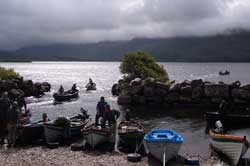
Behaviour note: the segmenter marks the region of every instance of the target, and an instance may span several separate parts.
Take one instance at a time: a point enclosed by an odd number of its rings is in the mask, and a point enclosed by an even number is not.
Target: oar
[[[164,146],[163,161],[163,166],[165,166],[166,154],[166,146]]]

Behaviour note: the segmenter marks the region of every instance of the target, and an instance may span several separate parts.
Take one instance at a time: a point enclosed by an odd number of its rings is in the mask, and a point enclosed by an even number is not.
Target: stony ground
[[[43,147],[33,147],[11,148],[7,149],[3,147],[0,147],[0,166],[157,166],[162,165],[156,161],[150,160],[144,156],[141,162],[135,163],[128,162],[126,158],[126,154],[122,153],[114,152],[103,152],[83,151],[85,152],[79,151],[71,151],[69,147],[60,147],[56,149],[50,149]],[[204,159],[206,158],[200,158],[200,165],[209,166],[223,166],[225,165],[216,158]],[[177,162],[171,162],[166,165],[185,165]]]

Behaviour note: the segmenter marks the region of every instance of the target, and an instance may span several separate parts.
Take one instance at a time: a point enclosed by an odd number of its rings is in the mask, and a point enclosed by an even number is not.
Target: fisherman
[[[103,115],[105,111],[105,105],[107,105],[107,103],[104,98],[103,95],[100,99],[100,100],[97,104],[96,109],[97,111],[95,119],[95,125],[98,126],[99,118],[102,117],[103,119]]]
[[[93,87],[94,84],[91,78],[89,78],[89,83],[90,87]]]
[[[3,145],[7,127],[7,115],[10,108],[10,101],[8,97],[8,92],[4,92],[2,95],[1,99],[0,100],[0,141],[1,145]]]
[[[73,84],[73,85],[71,89],[72,92],[75,92],[77,89],[76,84]]]
[[[25,113],[27,111],[27,107],[25,99],[23,95],[19,95],[21,96],[18,96],[17,100],[18,106],[19,111],[22,112],[22,107],[24,107],[24,108]]]
[[[45,112],[44,114],[43,112],[42,117],[42,122],[49,122],[50,120]]]
[[[60,85],[59,91],[58,89],[59,94],[63,94],[64,93],[64,89],[62,85]]]
[[[80,110],[81,114],[82,113],[81,117],[83,118],[81,119],[85,119],[84,120],[89,118],[88,111],[89,110],[86,110],[81,107]]]
[[[223,126],[220,120],[217,120],[215,123],[215,127],[216,127],[214,131],[218,133],[223,133],[224,129],[223,131]]]
[[[109,107],[111,106],[107,104],[105,107],[105,111],[103,116],[102,127],[104,128],[106,124],[106,121],[108,121],[109,127],[114,126],[115,126],[116,122],[116,119],[118,119],[120,115],[120,112],[116,110],[113,110]]]
[[[16,127],[18,123],[19,115],[17,102],[16,101],[12,104],[12,108],[10,109],[9,110],[7,116],[7,120],[8,124],[7,122],[8,134],[8,146],[11,147],[9,146],[13,146],[15,145],[16,135]]]

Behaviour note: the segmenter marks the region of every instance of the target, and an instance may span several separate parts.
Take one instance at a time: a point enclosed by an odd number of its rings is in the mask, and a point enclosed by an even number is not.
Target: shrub
[[[162,65],[159,65],[152,56],[144,52],[143,52],[137,51],[139,52],[134,52],[126,53],[120,65],[120,70],[122,74],[132,75],[134,78],[138,77],[144,79],[150,78],[154,78],[156,80],[164,82],[168,81],[169,79],[167,72]]]
[[[19,74],[14,71],[14,69],[10,68],[12,69],[7,69],[3,67],[0,67],[0,80],[4,80],[17,78],[20,77]]]

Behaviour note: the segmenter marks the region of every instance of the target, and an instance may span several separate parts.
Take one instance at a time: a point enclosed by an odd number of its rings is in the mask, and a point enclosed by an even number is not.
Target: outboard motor
[[[223,126],[220,120],[219,120],[215,122],[215,124],[216,130],[215,128],[216,132],[221,133],[223,132]]]

